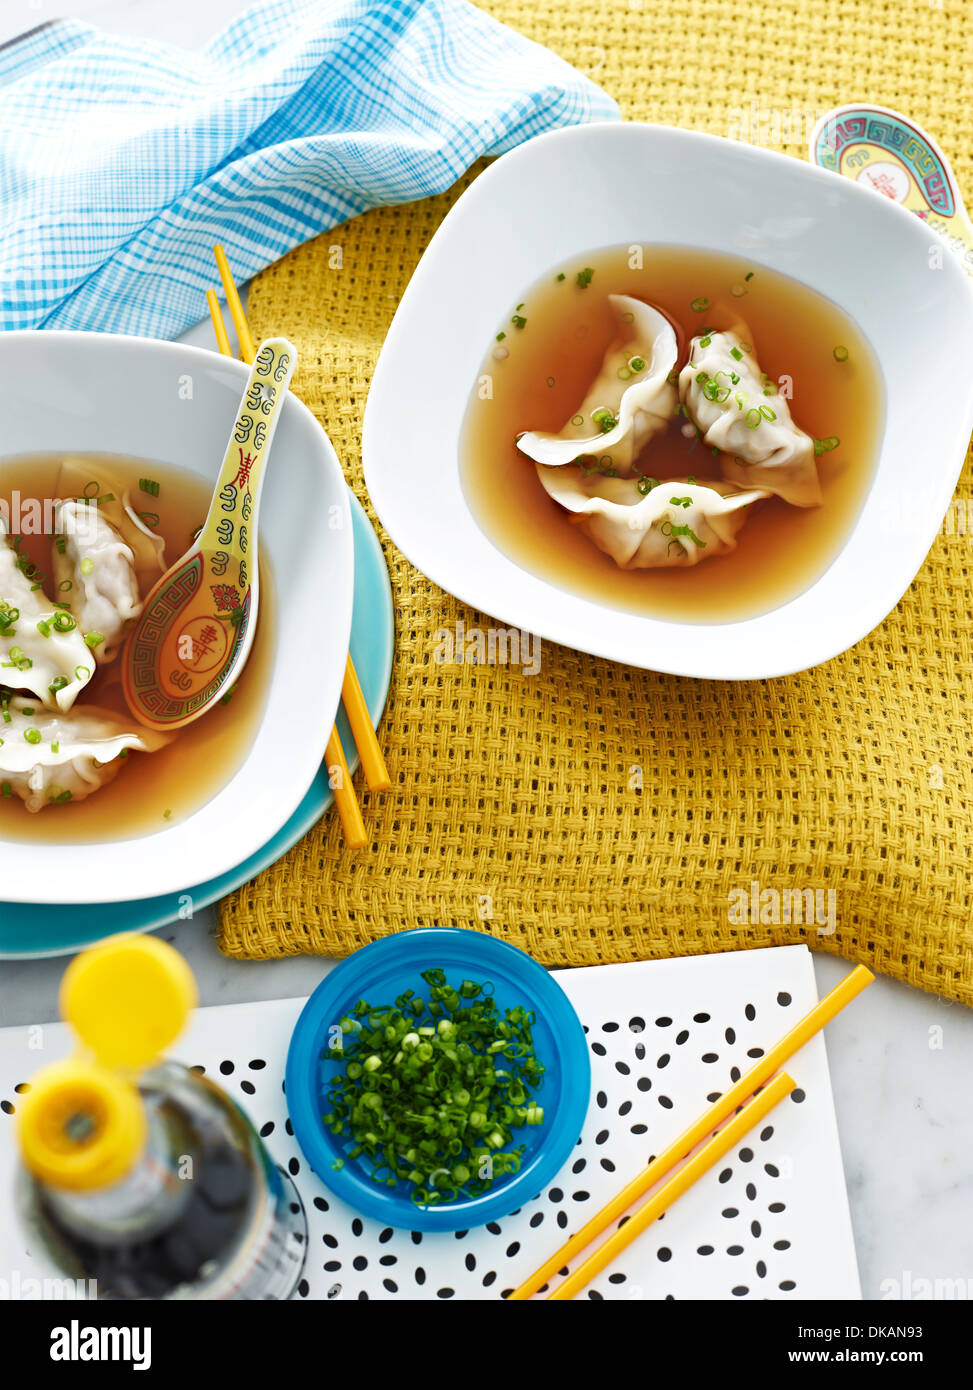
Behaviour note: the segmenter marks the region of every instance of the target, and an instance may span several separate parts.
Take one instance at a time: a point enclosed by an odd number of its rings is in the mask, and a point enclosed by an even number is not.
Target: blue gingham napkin
[[[215,282],[211,244],[223,241],[237,280],[245,279],[292,247],[375,205],[405,202],[443,191],[481,155],[496,155],[549,128],[617,117],[617,107],[600,89],[553,54],[498,23],[465,0],[279,0],[248,12],[198,53],[101,32],[75,20],[55,21],[0,49],[0,329],[50,326],[173,337],[202,317],[203,292]]]

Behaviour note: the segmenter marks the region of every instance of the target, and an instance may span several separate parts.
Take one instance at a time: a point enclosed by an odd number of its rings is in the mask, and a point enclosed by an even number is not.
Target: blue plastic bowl
[[[571,1003],[553,977],[521,950],[471,929],[434,928],[406,931],[368,945],[338,965],[322,982],[304,1007],[291,1038],[286,1070],[286,1095],[295,1137],[314,1172],[340,1198],[362,1214],[393,1227],[425,1231],[467,1230],[507,1215],[538,1195],[567,1159],[581,1134],[590,1095],[590,1064],[584,1031]],[[411,1185],[401,1181],[394,1189],[372,1181],[363,1160],[348,1160],[340,1170],[332,1166],[352,1145],[331,1134],[322,1123],[328,1088],[341,1066],[328,1052],[329,1033],[361,998],[374,1005],[389,1004],[406,989],[425,992],[421,971],[441,967],[450,983],[458,985],[464,978],[493,983],[499,1010],[521,1004],[536,1014],[533,1037],[537,1055],[547,1068],[543,1083],[536,1095],[545,1112],[543,1124],[514,1130],[514,1142],[526,1146],[520,1171],[499,1178],[487,1194],[434,1207],[421,1207],[410,1198]]]

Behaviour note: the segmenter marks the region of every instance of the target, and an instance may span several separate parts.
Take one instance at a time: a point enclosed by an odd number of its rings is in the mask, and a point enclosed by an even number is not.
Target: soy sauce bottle
[[[18,1134],[23,1161],[18,1190],[19,1209],[33,1240],[63,1276],[91,1281],[99,1299],[285,1300],[301,1278],[306,1250],[307,1222],[293,1182],[274,1165],[250,1121],[221,1088],[180,1064],[157,1059],[181,1029],[196,997],[190,969],[172,948],[153,938],[125,937],[77,957],[67,971],[61,990],[61,1010],[86,1046],[86,1054],[44,1069],[34,1078],[20,1108]]]

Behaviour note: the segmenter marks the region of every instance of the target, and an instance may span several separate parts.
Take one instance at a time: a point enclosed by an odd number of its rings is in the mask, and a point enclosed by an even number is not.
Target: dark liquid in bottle
[[[297,1232],[300,1207],[295,1191],[271,1162],[243,1114],[206,1080],[168,1066],[158,1073],[165,1078],[158,1090],[144,1078],[141,1089],[147,1108],[161,1121],[168,1138],[164,1200],[158,1202],[158,1184],[152,1184],[152,1156],[145,1160],[147,1187],[157,1194],[125,1229],[113,1222],[67,1223],[44,1188],[37,1188],[37,1214],[49,1239],[90,1280],[97,1280],[99,1299],[161,1299],[174,1296],[208,1296],[204,1289],[235,1260],[239,1261],[231,1282],[210,1297],[285,1298],[300,1274],[305,1242]]]

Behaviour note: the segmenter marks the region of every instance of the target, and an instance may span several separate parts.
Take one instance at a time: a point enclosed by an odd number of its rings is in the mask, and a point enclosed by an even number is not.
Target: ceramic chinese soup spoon
[[[252,647],[258,608],[257,518],[264,471],[280,411],[296,364],[296,350],[288,340],[277,338],[263,341],[253,361],[251,373],[230,438],[207,518],[195,543],[153,587],[127,643],[122,662],[124,696],[133,715],[145,726],[171,732],[191,723],[209,711],[242,668]]]

